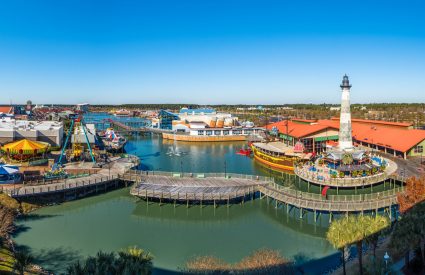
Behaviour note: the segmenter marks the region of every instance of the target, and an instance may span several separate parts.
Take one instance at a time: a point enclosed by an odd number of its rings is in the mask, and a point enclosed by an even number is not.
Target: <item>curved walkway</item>
[[[397,204],[397,193],[402,191],[402,188],[398,188],[391,190],[372,194],[358,195],[340,195],[328,196],[328,198],[323,197],[319,194],[314,194],[295,190],[275,185],[258,186],[259,191],[268,197],[275,199],[275,200],[298,208],[321,211],[332,212],[360,212],[372,210],[376,210],[389,207],[393,205]]]
[[[387,159],[388,165],[385,172],[375,175],[363,177],[349,178],[330,178],[328,174],[321,173],[308,171],[305,167],[301,168],[295,167],[294,170],[295,174],[302,179],[308,182],[319,185],[324,185],[332,187],[340,187],[344,188],[355,187],[360,187],[364,186],[371,185],[387,180],[393,174],[397,171],[398,165],[394,161]],[[319,170],[324,169],[319,167]]]
[[[2,191],[10,196],[15,198],[41,195],[83,188],[100,185],[119,179],[121,174],[122,175],[133,167],[138,164],[138,159],[133,156],[129,156],[124,158],[117,158],[112,160],[109,167],[100,169],[97,173],[83,177],[68,179],[60,179],[41,182],[37,184],[25,184],[16,186],[16,185],[6,187],[2,187]]]
[[[189,173],[185,174],[175,173],[168,173],[164,172],[154,175],[151,174],[135,173],[134,172],[126,174],[124,178],[131,181],[136,181],[136,183],[130,192],[132,195],[147,199],[158,199],[184,201],[190,202],[205,201],[226,201],[243,198],[248,195],[252,195],[258,191],[258,186],[267,185],[268,178],[235,174],[222,174],[218,173],[198,174]]]

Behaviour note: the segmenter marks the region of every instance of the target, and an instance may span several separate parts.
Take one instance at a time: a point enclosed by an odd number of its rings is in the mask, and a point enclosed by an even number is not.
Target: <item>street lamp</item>
[[[225,159],[224,161],[224,173],[226,179],[227,177],[227,164]]]
[[[390,257],[388,253],[386,251],[384,256],[383,256],[385,263],[386,267],[385,265],[385,274],[387,274],[388,270],[388,262],[390,259]]]
[[[181,177],[183,177],[183,163],[181,159],[180,163]]]

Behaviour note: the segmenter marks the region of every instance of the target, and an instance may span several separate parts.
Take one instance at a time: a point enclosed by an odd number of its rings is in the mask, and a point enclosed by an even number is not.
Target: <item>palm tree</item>
[[[406,261],[409,265],[409,254],[411,250],[415,249],[419,249],[421,253],[422,262],[425,263],[425,247],[423,247],[425,240],[425,203],[421,203],[414,206],[402,215],[401,220],[396,224],[395,228],[391,237],[391,246],[396,249],[400,252],[406,253]]]
[[[348,219],[346,218],[343,218],[335,220],[331,223],[326,235],[328,241],[332,244],[334,248],[340,250],[341,254],[341,258],[343,266],[343,274],[345,275],[346,274],[345,257],[345,250],[351,243],[351,238],[348,233],[347,229],[348,223]]]
[[[148,252],[146,252],[142,249],[138,248],[134,246],[118,252],[117,267],[119,273],[123,274],[146,275],[151,274],[153,256]]]
[[[24,275],[24,273],[26,270],[31,264],[33,260],[33,258],[28,252],[24,251],[19,251],[14,253],[14,260],[15,258],[14,267],[13,265],[14,270],[18,272],[20,275]]]
[[[67,269],[66,274],[71,275],[92,275],[99,274],[122,275],[147,275],[151,274],[152,268],[152,260],[153,258],[151,254],[143,250],[136,247],[133,247],[123,250],[117,253],[113,253],[98,252],[95,257],[88,257],[83,263],[77,262],[71,265]]]
[[[368,228],[368,232],[366,238],[366,242],[372,246],[374,259],[376,259],[376,250],[378,243],[380,237],[386,233],[386,228],[389,228],[390,224],[390,220],[384,216],[378,215],[377,216],[373,218],[371,223]]]

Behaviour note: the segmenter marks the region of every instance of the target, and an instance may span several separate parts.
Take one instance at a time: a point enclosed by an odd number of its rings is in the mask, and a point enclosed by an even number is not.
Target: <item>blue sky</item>
[[[29,99],[36,103],[69,103],[88,102],[93,104],[160,103],[235,104],[338,103],[340,98],[339,85],[343,74],[348,73],[352,83],[352,101],[360,103],[379,102],[425,102],[425,1],[261,1],[203,0],[99,1],[95,0],[53,1],[8,1],[0,0],[0,103],[22,103]]]

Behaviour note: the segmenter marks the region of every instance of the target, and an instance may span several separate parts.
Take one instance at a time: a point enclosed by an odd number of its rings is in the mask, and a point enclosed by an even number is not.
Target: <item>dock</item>
[[[186,205],[214,203],[214,207],[220,204],[240,203],[250,199],[261,198],[273,203],[276,209],[280,208],[285,209],[288,213],[297,209],[301,220],[308,211],[314,213],[315,220],[321,214],[328,213],[331,220],[333,214],[345,214],[354,213],[359,214],[384,212],[390,218],[394,218],[397,211],[397,194],[404,191],[403,187],[396,187],[394,178],[387,181],[392,189],[385,191],[368,194],[338,195],[323,196],[319,194],[301,191],[275,183],[273,178],[247,175],[216,173],[202,173],[202,174],[163,172],[130,171],[123,178],[135,183],[131,190],[131,194],[147,201],[155,201],[160,203],[186,203]]]
[[[68,197],[75,198],[83,197],[89,194],[103,192],[112,187],[116,188],[120,185],[126,184],[124,185],[131,184],[122,180],[122,175],[139,164],[139,158],[129,155],[126,157],[119,157],[112,159],[109,164],[93,173],[81,177],[53,179],[49,180],[41,180],[6,186],[1,186],[1,191],[16,199],[20,199],[29,197],[42,196],[57,194],[63,195],[64,198]]]
[[[389,184],[390,189],[386,191],[370,193],[371,194],[333,195],[324,196],[315,193],[305,192],[289,187],[283,186],[275,182],[274,178],[261,176],[227,173],[189,173],[148,171],[134,170],[138,163],[138,157],[129,156],[125,158],[117,158],[111,167],[105,167],[93,174],[78,178],[64,179],[31,183],[10,187],[2,187],[2,191],[15,198],[20,199],[37,196],[57,195],[74,199],[98,192],[104,192],[111,187],[126,186],[133,185],[130,191],[131,194],[147,202],[157,202],[161,205],[164,203],[183,204],[187,206],[213,204],[214,206],[236,204],[255,199],[265,199],[277,209],[283,209],[289,213],[296,210],[301,220],[308,213],[314,213],[314,221],[322,214],[329,214],[330,221],[335,214],[346,214],[353,213],[358,214],[369,213],[376,214],[380,212],[388,215],[390,219],[396,218],[397,212],[397,194],[404,191],[403,187],[398,187],[399,178],[390,178],[385,184]]]
[[[171,174],[167,173],[163,173],[155,175],[148,175],[140,173],[133,175],[127,175],[129,180],[133,180],[137,176],[136,183],[131,190],[132,195],[148,200],[173,201],[192,203],[218,203],[227,202],[244,199],[248,197],[252,197],[257,191],[259,186],[266,185],[270,178],[233,174],[229,174],[225,176],[220,174],[194,174],[190,173],[184,174],[177,173]]]

